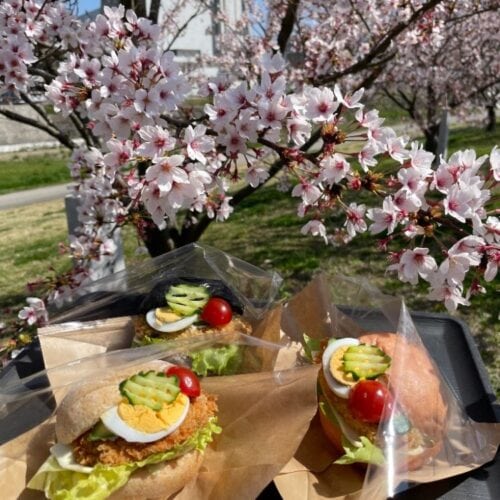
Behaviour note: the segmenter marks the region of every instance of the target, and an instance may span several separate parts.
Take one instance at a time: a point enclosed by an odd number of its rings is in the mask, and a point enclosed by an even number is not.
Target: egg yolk
[[[186,395],[180,393],[173,403],[165,404],[161,410],[157,412],[143,405],[132,405],[127,402],[121,402],[118,406],[118,414],[125,423],[136,430],[148,433],[153,433],[161,431],[176,423],[182,415],[185,407],[190,401]]]
[[[177,321],[182,318],[181,317],[168,308],[156,308],[155,311],[155,316],[156,320],[160,323],[167,323]]]
[[[349,346],[341,347],[334,352],[330,359],[329,367],[331,375],[340,383],[346,385],[355,385],[355,382],[351,373],[348,373],[343,370],[343,357]]]

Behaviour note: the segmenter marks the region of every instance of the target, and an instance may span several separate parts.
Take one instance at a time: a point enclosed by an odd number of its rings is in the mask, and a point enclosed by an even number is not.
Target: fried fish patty
[[[192,325],[178,332],[164,334],[151,328],[146,321],[145,316],[136,316],[133,318],[135,333],[134,342],[140,345],[145,341],[142,340],[146,337],[157,339],[165,339],[166,341],[192,338],[193,336],[205,334],[234,333],[252,334],[252,328],[250,323],[240,316],[235,315],[230,322],[225,325],[218,327],[200,326]]]
[[[211,417],[217,413],[217,406],[215,396],[202,394],[191,402],[188,414],[179,428],[171,434],[157,441],[149,443],[130,443],[121,438],[104,441],[90,441],[88,437],[90,430],[79,437],[72,444],[75,459],[80,465],[93,466],[99,463],[112,466],[139,461],[153,454],[164,452],[186,440],[198,430],[206,425]]]

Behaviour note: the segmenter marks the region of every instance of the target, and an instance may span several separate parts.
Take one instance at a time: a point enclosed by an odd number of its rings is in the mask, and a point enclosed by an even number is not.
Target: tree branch
[[[86,129],[84,124],[80,118],[80,117],[72,113],[69,116],[73,124],[85,142],[88,148],[95,146],[99,146],[97,139]]]
[[[4,109],[0,109],[0,114],[12,120],[29,125],[44,131],[51,136],[58,140],[58,141],[72,151],[76,147],[75,143],[72,141],[68,135],[57,129],[55,130],[46,125],[43,124],[38,121],[28,117],[19,114],[9,110]]]
[[[42,77],[46,83],[50,83],[53,79],[57,77],[57,73],[50,73],[49,71],[31,66],[28,69],[29,74]]]
[[[183,25],[179,28],[174,36],[167,46],[166,50],[171,50],[172,46],[179,37],[188,26],[192,20],[196,17],[201,14],[203,5],[200,5],[196,11],[187,19]]]
[[[57,130],[57,128],[54,123],[50,120],[46,112],[37,104],[25,93],[23,92],[19,92],[20,96],[24,102],[28,104],[33,110],[37,112],[45,122],[48,126],[52,127]]]
[[[288,3],[285,15],[282,21],[280,31],[277,38],[279,49],[281,54],[284,54],[285,52],[288,41],[293,31],[294,26],[296,21],[298,8],[301,0],[289,0]]]
[[[315,85],[324,85],[332,83],[336,81],[343,76],[361,71],[373,63],[378,56],[386,51],[393,40],[409,26],[422,16],[426,12],[434,7],[443,0],[430,0],[414,12],[407,21],[401,22],[392,28],[373,48],[365,57],[343,70],[335,72],[332,74],[319,77],[314,82]]]

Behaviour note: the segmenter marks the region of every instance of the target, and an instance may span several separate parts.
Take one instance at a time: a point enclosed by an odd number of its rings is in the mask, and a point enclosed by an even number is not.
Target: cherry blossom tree
[[[498,7],[492,8],[485,2],[478,5],[474,2],[444,2],[420,19],[413,43],[398,45],[397,54],[388,64],[382,76],[377,82],[377,88],[408,113],[425,135],[427,150],[436,152],[440,122],[444,108],[465,115],[477,114],[477,108],[489,110],[489,129],[495,128],[495,109],[500,82],[500,59],[498,55],[500,14]]]
[[[491,189],[500,181],[500,151],[495,147],[488,158],[466,149],[432,167],[434,156],[385,125],[377,110],[365,107],[363,85],[371,85],[394,55],[393,45],[403,33],[415,30],[415,23],[440,2],[336,2],[333,16],[328,17],[322,2],[271,1],[283,16],[266,18],[272,26],[268,39],[255,40],[255,56],[237,73],[191,85],[176,62],[173,53],[161,47],[159,26],[122,7],[106,9],[92,21],[78,21],[57,1],[7,0],[0,5],[0,81],[4,88],[14,92],[40,115],[35,123],[12,111],[0,108],[3,115],[42,128],[73,151],[69,168],[80,200],[78,232],[68,246],[76,265],[69,275],[58,278],[47,299],[61,302],[72,289],[94,278],[88,262],[107,260],[116,251],[111,234],[125,224],[133,224],[152,255],[198,240],[212,220],[225,221],[242,201],[273,179],[297,201],[297,216],[304,219],[302,233],[320,237],[326,244],[345,244],[362,232],[381,235],[380,248],[391,253],[391,270],[404,282],[427,281],[432,299],[444,301],[450,310],[468,302],[471,295],[482,290],[482,283],[495,279],[500,258],[500,226]],[[44,109],[30,98],[34,88],[43,88],[55,111],[71,120],[85,142],[82,146],[58,129]],[[287,63],[283,55],[299,54],[299,47],[307,47],[313,55],[302,68]],[[20,319],[45,318],[34,300]],[[362,191],[372,195],[373,207],[359,201]],[[330,48],[322,34],[339,33]],[[193,106],[193,96],[204,99],[203,105]],[[393,166],[391,176],[381,159]],[[344,20],[353,18],[356,29]],[[356,35],[356,44],[345,38]]]

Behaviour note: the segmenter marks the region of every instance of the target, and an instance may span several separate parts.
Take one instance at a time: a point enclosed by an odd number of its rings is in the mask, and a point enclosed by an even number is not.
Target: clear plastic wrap
[[[320,275],[285,306],[282,319],[283,331],[296,341],[304,343],[310,357],[321,366],[319,373],[333,374],[331,378],[325,375],[323,385],[319,379],[319,410],[297,454],[276,479],[280,492],[286,499],[346,497],[353,495],[363,500],[392,497],[416,484],[436,481],[470,471],[492,460],[500,443],[500,424],[476,423],[468,417],[425,347],[409,312],[402,299],[385,295],[364,280],[339,276]],[[370,391],[358,388],[372,386],[372,382],[383,385],[388,394],[382,398],[383,410],[378,413],[365,401],[373,402]],[[339,347],[338,339],[350,346],[360,342],[374,347],[364,359],[359,347],[350,348],[349,355]],[[373,332],[361,325],[372,323],[375,316],[379,327]],[[348,383],[343,376],[352,367],[359,380],[351,374]],[[341,428],[341,446],[332,444]],[[382,363],[382,355],[390,355],[389,368]],[[356,359],[357,365],[348,364],[348,358]],[[342,374],[335,371],[341,365]],[[359,397],[367,398],[360,404]],[[375,347],[383,351],[374,352]]]
[[[223,294],[250,318],[258,318],[267,311],[276,299],[282,280],[278,273],[264,270],[217,249],[198,243],[193,243],[146,261],[133,267],[90,283],[75,290],[72,294],[56,302],[49,311],[51,323],[59,323],[73,321],[85,321],[124,316],[135,313],[144,313],[156,304],[159,289],[161,293],[170,283],[184,280],[188,282],[203,282],[214,286],[215,290]]]
[[[54,306],[50,313],[50,324],[38,330],[45,365],[48,369],[60,363],[117,349],[159,342],[173,342],[210,331],[215,334],[228,332],[250,334],[263,339],[276,341],[279,337],[279,318],[273,319],[273,314],[279,316],[278,295],[282,279],[276,272],[263,270],[219,250],[199,244],[191,244],[123,271],[91,283],[74,291],[65,301]],[[197,321],[170,333],[163,333],[152,328],[148,315],[167,305],[166,294],[175,287],[194,288],[199,287],[211,297],[218,297],[227,301],[232,309],[232,319],[227,325],[212,327],[200,320],[200,314],[187,313],[178,318],[182,321]]]
[[[190,367],[197,352],[217,346],[238,344],[242,349],[244,357],[235,374],[201,378],[202,391],[217,396],[218,412],[218,424],[223,429],[204,452],[203,464],[196,478],[190,481],[175,497],[181,499],[206,499],[255,498],[268,484],[295,452],[316,410],[316,396],[315,391],[317,367],[301,365],[290,347],[268,342],[245,335],[222,336],[179,341],[175,346],[160,344],[105,353],[61,365],[15,382],[3,383],[0,393],[0,420],[2,424],[0,455],[0,474],[3,498],[19,498],[34,493],[24,488],[47,457],[55,438],[55,423],[61,403],[69,392],[83,387],[86,391],[103,384],[108,376],[119,377],[123,373],[141,369],[148,362],[159,360]]]

